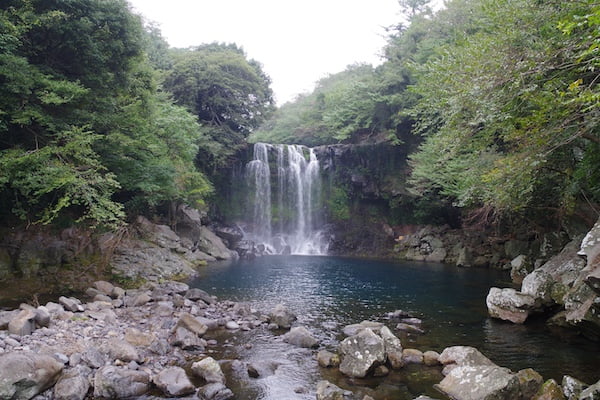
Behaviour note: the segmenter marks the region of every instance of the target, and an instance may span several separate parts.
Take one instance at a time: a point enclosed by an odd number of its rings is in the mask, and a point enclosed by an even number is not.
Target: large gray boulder
[[[195,392],[195,388],[188,378],[184,369],[179,367],[174,366],[165,369],[159,372],[153,379],[154,384],[164,393],[169,396],[178,397]]]
[[[362,378],[366,376],[370,370],[379,365],[384,363],[386,359],[384,340],[370,329],[367,328],[362,330],[357,334],[343,340],[340,345],[339,351],[342,356],[342,361],[340,365],[340,372],[351,377]]]
[[[296,315],[290,311],[287,307],[282,304],[278,304],[270,311],[269,318],[270,322],[276,324],[280,328],[285,329],[289,329],[294,321],[297,319]]]
[[[600,400],[600,381],[599,381],[593,385],[590,386],[582,391],[580,395],[578,400]]]
[[[531,311],[535,310],[537,305],[534,297],[517,291],[511,288],[500,289],[495,287],[491,287],[486,300],[488,312],[491,317],[509,321],[515,323],[523,323],[528,317]]]
[[[214,257],[219,260],[225,260],[230,259],[234,257],[233,252],[227,248],[221,239],[205,226],[201,226],[199,229],[199,235],[197,245],[199,250],[209,255]]]
[[[287,333],[283,337],[284,342],[297,346],[307,348],[312,348],[318,346],[318,342],[316,338],[304,327],[294,327]]]
[[[38,355],[31,352],[10,352],[0,354],[0,399],[22,400],[26,400],[30,399],[54,385],[62,372],[64,365],[56,360],[52,357],[45,355]]]
[[[193,363],[191,369],[193,374],[198,377],[202,378],[207,383],[218,383],[225,384],[226,380],[225,376],[219,364],[216,360],[211,357],[208,357],[200,361]]]
[[[74,368],[68,370],[63,373],[54,387],[54,400],[83,400],[86,396],[90,387],[89,377],[91,374],[91,369],[88,367],[83,365],[79,365]]]
[[[147,372],[121,368],[114,366],[106,366],[96,371],[94,378],[94,397],[117,399],[140,396],[144,395],[150,389],[150,377]]]
[[[386,326],[383,326],[380,331],[380,335],[383,340],[384,344],[384,349],[386,358],[388,362],[392,369],[397,369],[401,368],[404,364],[403,357],[403,348],[400,339],[393,334]]]
[[[573,240],[557,255],[553,257],[541,267],[535,270],[524,278],[522,283],[521,292],[531,296],[538,301],[546,305],[551,305],[555,303],[563,304],[564,300],[561,298],[565,295],[555,286],[559,285],[565,288],[571,287],[581,272],[585,265],[585,261],[577,254],[580,249],[581,240]]]
[[[142,360],[141,359],[135,347],[128,342],[127,341],[115,338],[112,338],[107,342],[106,351],[111,358],[111,359],[116,360],[127,361],[125,362],[134,361],[138,362]]]
[[[460,366],[497,366],[478,350],[476,348],[468,346],[452,346],[443,350],[438,359],[439,363],[444,364],[443,374],[446,375],[452,370]]]
[[[437,389],[449,397],[455,400],[514,400],[519,398],[520,392],[519,378],[508,369],[495,366],[480,365],[472,366],[465,365],[454,368],[439,384],[435,385]]]
[[[35,312],[29,309],[20,311],[8,324],[8,329],[9,333],[14,335],[23,336],[30,335],[35,330],[36,326],[35,322],[36,316]]]

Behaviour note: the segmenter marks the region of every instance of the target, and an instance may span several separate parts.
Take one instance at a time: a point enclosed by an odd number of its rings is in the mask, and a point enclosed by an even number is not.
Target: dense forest
[[[493,223],[505,217],[526,216],[530,221],[552,217],[561,218],[585,210],[597,216],[600,197],[600,89],[600,5],[597,1],[457,0],[447,2],[444,9],[433,14],[424,0],[404,0],[400,2],[409,21],[390,28],[388,43],[384,50],[385,62],[376,68],[369,65],[351,65],[343,72],[323,78],[312,92],[282,106],[270,120],[251,136],[252,141],[316,144],[382,142],[397,146],[418,142],[419,148],[409,156],[411,193],[421,202],[441,202],[467,211],[479,223]]]
[[[5,0],[0,7],[0,218],[5,225],[17,223],[116,227],[132,215],[153,212],[168,213],[175,203],[188,203],[200,208],[212,198],[214,178],[250,140],[311,145],[372,142],[401,146],[408,141],[419,145],[409,157],[411,194],[423,201],[442,202],[468,210],[487,224],[505,215],[566,216],[584,208],[597,211],[600,200],[600,3],[594,0],[451,0],[442,10],[432,13],[426,0],[400,0],[406,20],[390,28],[387,46],[382,50],[385,61],[379,66],[355,65],[320,80],[312,93],[307,93],[275,110],[269,78],[257,61],[249,59],[239,45],[212,43],[186,49],[170,48],[155,25],[143,23],[124,0]]]
[[[213,190],[209,175],[227,160],[272,110],[273,104],[270,82],[258,63],[248,59],[242,49],[232,44],[206,44],[187,49],[171,49],[154,25],[143,27],[141,17],[133,14],[125,0],[8,1],[0,5],[0,218],[7,225],[20,219],[28,224],[52,224],[64,226],[77,223],[93,226],[115,227],[132,215],[169,209],[169,205],[184,202],[200,208]]]

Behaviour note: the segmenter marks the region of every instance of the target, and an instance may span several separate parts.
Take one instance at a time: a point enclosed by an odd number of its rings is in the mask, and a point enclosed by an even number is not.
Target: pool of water
[[[278,303],[283,303],[299,316],[296,324],[307,326],[320,340],[322,347],[333,350],[342,338],[340,334],[342,326],[364,320],[384,321],[385,314],[401,308],[422,319],[426,333],[422,335],[406,335],[394,330],[395,323],[388,324],[401,338],[404,347],[440,351],[451,345],[467,345],[476,347],[497,364],[515,370],[532,367],[546,378],[561,379],[565,373],[593,384],[600,378],[600,344],[570,337],[568,342],[562,337],[551,334],[540,319],[521,326],[488,319],[485,298],[491,286],[505,287],[510,285],[507,273],[495,270],[458,268],[441,264],[398,262],[332,257],[304,256],[270,256],[254,260],[210,265],[190,284],[225,299],[254,302],[260,310],[268,310]],[[439,370],[413,367],[387,377],[361,382],[349,380],[334,372],[319,369],[310,351],[289,346],[271,333],[258,331],[238,333],[229,339],[232,345],[219,356],[262,362],[271,361],[277,364],[276,373],[264,379],[234,382],[237,398],[279,399],[283,398],[314,399],[314,387],[317,381],[325,378],[355,391],[359,388],[377,399],[411,399],[422,393],[436,394],[430,385],[440,379]]]

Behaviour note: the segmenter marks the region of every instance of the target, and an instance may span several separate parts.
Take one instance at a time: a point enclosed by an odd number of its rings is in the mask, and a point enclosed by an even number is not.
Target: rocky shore
[[[71,297],[61,297],[57,303],[52,302],[36,307],[24,304],[17,310],[0,312],[0,399],[66,400],[136,398],[197,398],[209,400],[233,399],[236,395],[228,386],[236,376],[226,376],[223,370],[234,370],[250,379],[260,377],[264,368],[242,359],[219,360],[212,357],[217,347],[225,345],[219,332],[254,331],[269,332],[274,341],[280,334],[289,345],[310,349],[316,363],[323,369],[336,369],[345,376],[356,381],[357,391],[341,389],[333,383],[323,380],[314,388],[317,400],[368,400],[373,398],[359,389],[361,379],[373,376],[383,376],[415,363],[441,371],[444,377],[436,386],[441,398],[464,400],[487,399],[504,400],[554,399],[587,400],[600,398],[600,382],[590,386],[566,375],[560,384],[552,380],[544,381],[540,375],[531,369],[514,372],[496,365],[476,349],[462,346],[450,347],[439,353],[404,347],[392,330],[418,329],[420,321],[399,310],[389,314],[388,323],[366,321],[343,328],[344,338],[335,349],[325,349],[306,327],[294,325],[297,317],[281,304],[268,311],[254,309],[252,304],[220,301],[206,292],[175,281],[148,284],[136,290],[125,290],[106,281],[98,281],[86,291],[87,303]]]

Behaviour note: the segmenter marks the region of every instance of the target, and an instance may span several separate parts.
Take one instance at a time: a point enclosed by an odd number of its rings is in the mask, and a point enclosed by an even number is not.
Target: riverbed
[[[553,378],[560,381],[565,373],[592,384],[600,378],[600,345],[581,338],[549,331],[541,318],[521,326],[489,319],[484,300],[491,286],[505,287],[510,285],[507,272],[487,269],[465,269],[441,264],[401,262],[318,256],[271,256],[249,260],[216,264],[206,267],[190,285],[203,289],[224,299],[251,302],[261,309],[269,309],[281,302],[298,315],[297,325],[306,326],[320,341],[322,348],[334,350],[341,339],[341,330],[345,325],[367,320],[384,321],[401,338],[404,348],[440,351],[449,346],[462,345],[474,346],[497,364],[515,370],[532,367],[546,379]],[[314,388],[318,379],[328,379],[339,385],[356,391],[360,388],[375,398],[411,399],[422,393],[436,395],[431,385],[442,377],[436,368],[412,367],[386,377],[357,382],[349,380],[333,372],[320,369],[309,350],[296,348],[283,342],[276,332],[254,333],[237,332],[227,339],[230,345],[223,348],[218,355],[224,358],[242,358],[259,363],[272,372],[262,379],[235,380],[232,388],[240,399],[314,399]],[[407,334],[394,330],[396,324],[386,319],[386,313],[401,309],[423,320],[424,334]]]

